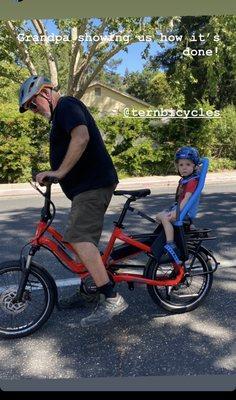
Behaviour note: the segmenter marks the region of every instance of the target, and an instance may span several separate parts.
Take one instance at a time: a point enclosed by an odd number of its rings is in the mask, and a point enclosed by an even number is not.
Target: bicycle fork
[[[21,302],[23,298],[23,296],[28,279],[30,271],[30,267],[32,259],[35,254],[39,249],[39,246],[35,246],[35,245],[31,247],[28,254],[27,259],[26,259],[22,255],[21,260],[22,272],[20,281],[18,289],[15,297],[13,301],[13,303]]]

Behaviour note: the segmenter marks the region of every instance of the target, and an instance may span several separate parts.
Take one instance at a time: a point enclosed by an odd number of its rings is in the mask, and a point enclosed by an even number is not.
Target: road
[[[213,286],[209,295],[199,308],[189,313],[178,315],[168,315],[153,303],[144,286],[139,286],[131,293],[124,282],[119,286],[119,290],[129,304],[128,309],[111,322],[99,327],[83,330],[79,324],[80,319],[91,311],[91,308],[83,310],[54,311],[47,324],[31,336],[20,339],[1,341],[0,346],[0,376],[3,380],[35,378],[39,379],[127,377],[213,375],[232,375],[235,367],[234,325],[233,320],[235,316],[236,244],[236,188],[227,184],[219,186],[210,184],[203,193],[196,225],[203,227],[211,227],[218,239],[208,244],[222,263],[215,275]],[[18,258],[20,249],[33,234],[35,223],[39,218],[42,199],[37,196],[0,198],[0,217],[1,261]],[[153,186],[152,195],[135,203],[135,207],[145,211],[149,216],[155,216],[156,212],[168,206],[173,200],[173,188],[161,189]],[[37,260],[46,266],[55,279],[64,282],[75,276],[64,269],[44,250],[38,253]],[[104,230],[101,241],[101,248],[104,248],[113,222],[118,216],[124,201],[123,197],[113,197],[105,219]],[[66,224],[69,202],[63,195],[57,195],[53,197],[57,207],[57,213],[54,225],[59,229]],[[137,233],[153,230],[152,224],[133,215],[128,217],[126,226],[127,232]],[[75,287],[60,284],[59,295],[63,296],[72,291]]]

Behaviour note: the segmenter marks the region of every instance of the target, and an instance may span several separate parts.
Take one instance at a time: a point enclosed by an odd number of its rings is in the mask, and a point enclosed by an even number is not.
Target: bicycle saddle
[[[126,190],[118,190],[114,191],[114,195],[129,195],[138,198],[146,197],[146,196],[151,194],[151,193],[150,189],[143,189],[139,190],[132,190],[134,191]]]

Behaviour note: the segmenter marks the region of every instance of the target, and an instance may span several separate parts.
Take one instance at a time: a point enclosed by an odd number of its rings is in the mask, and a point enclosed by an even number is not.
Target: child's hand
[[[170,221],[175,221],[176,219],[176,211],[174,210],[170,212],[169,215]]]
[[[171,211],[167,211],[165,210],[163,211],[158,213],[156,217],[156,221],[158,222],[162,222],[162,223],[166,221],[172,222],[172,221],[176,220],[176,214],[175,210]]]
[[[161,221],[160,217],[159,217],[157,213],[156,220],[159,224]]]

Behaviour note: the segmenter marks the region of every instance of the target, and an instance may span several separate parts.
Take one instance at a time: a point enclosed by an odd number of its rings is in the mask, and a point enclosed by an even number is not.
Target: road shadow
[[[218,269],[214,277],[213,286],[208,296],[199,308],[189,313],[173,315],[159,308],[153,303],[144,286],[137,286],[133,292],[129,291],[125,282],[117,287],[130,305],[126,311],[101,327],[86,329],[80,328],[80,319],[92,311],[91,305],[83,310],[54,311],[48,322],[37,332],[31,336],[20,339],[1,341],[0,346],[1,357],[0,366],[0,375],[2,379],[11,378],[79,378],[135,376],[190,375],[229,375],[234,373],[233,359],[235,354],[233,317],[235,316],[235,288],[233,284],[236,277],[235,268]],[[236,254],[227,250],[236,248],[236,230],[235,215],[236,193],[223,193],[203,195],[197,220],[198,227],[211,227],[218,238],[212,245],[213,249],[233,263]],[[34,222],[39,213],[39,209],[31,207],[24,210],[16,209],[11,212],[6,220],[2,220],[0,224],[1,256],[2,260],[16,257],[19,249],[30,236],[34,229]],[[146,212],[149,216],[155,216],[157,211],[172,203],[173,195],[163,194],[135,202],[135,207]],[[127,218],[127,232],[137,233],[153,230],[152,224],[130,214]],[[111,205],[106,216],[102,241],[102,246],[112,227],[112,222],[116,220],[121,210],[122,200],[119,204]],[[65,226],[68,209],[59,206],[54,227]],[[51,265],[47,254],[40,254],[41,259]]]
[[[37,332],[29,337],[13,340],[7,340],[1,343],[0,349],[4,348],[0,365],[0,372],[2,379],[10,375],[14,378],[56,378],[60,377],[75,378],[85,377],[89,378],[100,377],[184,375],[229,375],[234,373],[234,340],[233,327],[230,322],[234,308],[232,302],[233,294],[214,288],[201,306],[190,313],[176,315],[172,315],[162,311],[151,301],[143,287],[138,289],[130,296],[125,286],[121,284],[119,290],[129,303],[129,308],[123,313],[102,326],[84,329],[80,328],[80,319],[91,311],[91,306],[86,310],[55,311],[48,322]]]
[[[211,243],[212,248],[217,250],[222,256],[229,257],[226,252],[236,248],[236,193],[218,193],[203,195],[196,220],[196,225],[201,228],[211,228],[214,236],[217,236],[216,241]],[[22,246],[33,236],[37,222],[40,216],[40,208],[28,207],[25,210],[17,209],[11,210],[5,219],[6,211],[0,212],[0,230],[1,256],[3,260],[16,253],[18,248]],[[145,212],[151,217],[155,217],[157,212],[169,206],[174,200],[174,196],[169,194],[162,194],[160,195],[152,195],[144,199],[132,203],[134,207]],[[123,197],[119,200],[119,204],[112,202],[105,217],[104,228],[100,243],[103,247],[113,228],[113,221],[117,220],[125,200]],[[145,232],[151,232],[155,229],[155,225],[129,212],[125,221],[125,232],[135,234]],[[68,208],[58,206],[57,213],[53,224],[62,234],[67,221],[68,212]],[[236,250],[232,258],[233,260],[236,254]]]

